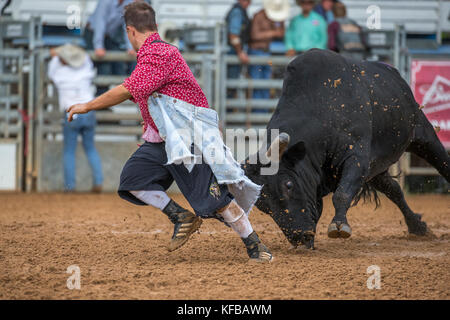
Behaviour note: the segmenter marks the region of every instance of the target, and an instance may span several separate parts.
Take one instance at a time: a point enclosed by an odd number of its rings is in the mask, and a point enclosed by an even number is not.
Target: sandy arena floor
[[[419,238],[409,237],[400,211],[384,197],[381,206],[376,212],[373,204],[360,205],[349,212],[349,221],[353,228],[353,236],[347,240],[327,238],[326,231],[333,214],[330,198],[325,198],[324,213],[318,227],[317,250],[292,249],[270,217],[254,210],[251,216],[255,229],[272,250],[276,260],[271,264],[248,263],[242,242],[231,230],[214,220],[205,220],[200,233],[194,235],[190,242],[178,251],[168,253],[165,248],[173,229],[166,216],[150,208],[134,206],[122,200],[114,194],[95,195],[87,194],[21,194],[1,193],[0,198],[0,299],[336,299],[450,299],[450,196],[426,195],[407,197],[411,206],[416,212],[424,213],[424,218],[436,237]],[[65,284],[69,275],[65,272],[69,265],[78,265],[81,271],[81,290],[69,290]],[[381,269],[381,290],[369,290],[365,284],[369,275],[365,272],[370,265],[378,265]],[[185,199],[176,194],[175,200],[187,206]]]

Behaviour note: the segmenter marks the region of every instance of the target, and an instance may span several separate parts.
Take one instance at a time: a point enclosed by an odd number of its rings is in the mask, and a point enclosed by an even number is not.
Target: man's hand
[[[245,52],[241,51],[238,56],[238,57],[242,64],[248,64],[249,62],[249,58],[247,54]]]
[[[95,50],[95,55],[100,58],[104,57],[106,53],[106,50],[103,48],[99,48]]]
[[[287,56],[291,57],[296,55],[296,53],[294,49],[291,49],[287,51],[286,54]]]
[[[119,104],[124,101],[131,98],[132,96],[128,90],[122,85],[119,85],[114,88],[109,90],[93,100],[89,102],[85,103],[72,105],[72,106],[66,110],[69,114],[68,119],[69,122],[73,120],[73,114],[82,114],[91,111],[103,109]]]
[[[81,104],[75,104],[68,108],[66,112],[68,112],[69,113],[68,120],[70,123],[73,119],[73,115],[76,114],[83,114],[89,112],[90,110],[86,102]]]
[[[273,30],[273,36],[271,37],[276,38],[283,38],[285,32],[283,28],[275,28],[277,29]]]

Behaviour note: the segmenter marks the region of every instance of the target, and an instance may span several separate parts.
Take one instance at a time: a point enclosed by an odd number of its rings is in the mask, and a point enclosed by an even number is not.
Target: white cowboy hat
[[[55,50],[56,54],[70,66],[74,68],[79,68],[85,63],[86,55],[87,54],[84,49],[72,44],[65,44],[65,45],[55,48]]]
[[[289,0],[264,0],[263,2],[263,6],[266,13],[266,14],[270,20],[277,22],[285,21],[289,16],[289,12],[290,8]]]

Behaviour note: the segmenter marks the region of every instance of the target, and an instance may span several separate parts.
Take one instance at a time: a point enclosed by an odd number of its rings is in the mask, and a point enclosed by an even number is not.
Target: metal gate
[[[23,150],[26,150],[27,145],[23,146],[28,142],[24,138],[23,125],[24,105],[23,96],[24,98],[23,72],[24,52],[20,49],[2,49],[0,52],[0,145],[2,157],[2,167],[0,173],[0,189],[13,190],[21,190],[22,183],[23,163]]]

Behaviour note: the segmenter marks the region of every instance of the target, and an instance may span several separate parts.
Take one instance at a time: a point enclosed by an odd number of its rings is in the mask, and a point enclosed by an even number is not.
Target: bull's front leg
[[[328,237],[333,238],[348,238],[352,235],[352,230],[347,220],[346,214],[355,196],[359,192],[363,185],[368,166],[362,161],[358,161],[356,158],[352,157],[345,162],[341,178],[339,182],[338,187],[333,196],[332,199],[335,210],[335,215],[330,224],[328,230]]]

